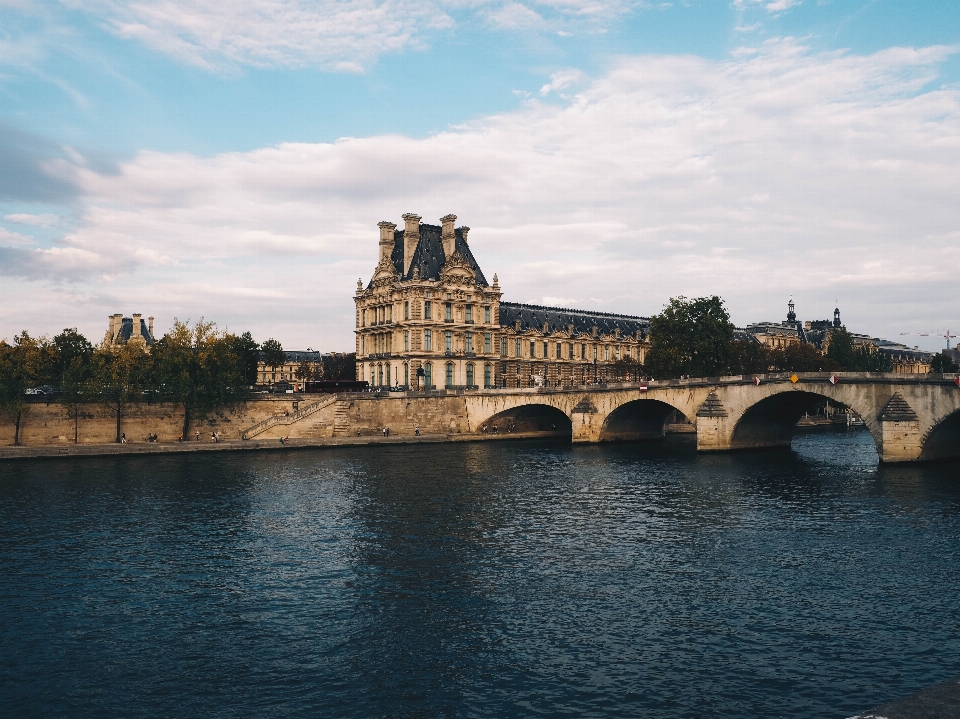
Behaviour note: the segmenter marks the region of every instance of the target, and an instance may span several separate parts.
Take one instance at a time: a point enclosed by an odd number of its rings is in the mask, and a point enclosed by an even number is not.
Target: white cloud
[[[489,279],[497,272],[507,300],[542,302],[547,298],[604,298],[581,305],[618,312],[655,313],[671,295],[722,294],[739,322],[777,317],[792,292],[802,319],[827,317],[839,296],[845,320],[855,329],[892,336],[911,327],[955,325],[955,279],[960,269],[960,189],[954,181],[960,162],[960,89],[926,90],[951,50],[894,48],[866,56],[838,52],[811,54],[791,40],[765,42],[754,54],[716,61],[686,56],[628,57],[559,106],[531,100],[519,111],[494,116],[423,139],[389,136],[344,139],[330,144],[289,144],[210,157],[144,151],[109,174],[63,161],[50,170],[79,187],[83,198],[76,228],[53,250],[26,250],[1,266],[9,278],[3,281],[24,302],[0,307],[0,335],[71,313],[45,332],[95,319],[115,311],[155,313],[161,326],[174,316],[205,317],[292,345],[350,348],[356,278],[368,279],[376,259],[377,222],[413,210],[431,222],[451,211],[472,228],[470,244]],[[90,298],[64,305],[68,278]]]
[[[11,247],[16,247],[34,245],[35,241],[32,236],[28,236],[0,227],[0,246]]]
[[[541,27],[544,23],[544,19],[536,12],[518,2],[510,2],[489,12],[486,16],[488,23],[497,29],[512,30],[523,30]]]
[[[563,90],[581,81],[584,77],[583,73],[576,69],[566,69],[551,74],[551,81],[541,87],[539,92],[541,96],[545,96],[552,92]]]
[[[44,227],[53,227],[59,220],[58,215],[46,213],[37,215],[20,213],[9,214],[4,216],[5,220],[16,223]]]
[[[252,0],[231,3],[218,0],[159,0],[155,2],[125,2],[121,0],[60,0],[66,6],[83,9],[103,19],[107,28],[118,36],[134,40],[183,62],[218,71],[227,71],[236,66],[279,67],[315,66],[334,71],[360,72],[385,53],[420,47],[437,31],[451,32],[456,26],[455,15],[480,16],[493,28],[504,30],[556,30],[566,25],[584,25],[595,30],[635,8],[637,0],[536,0],[532,2],[481,0]]]

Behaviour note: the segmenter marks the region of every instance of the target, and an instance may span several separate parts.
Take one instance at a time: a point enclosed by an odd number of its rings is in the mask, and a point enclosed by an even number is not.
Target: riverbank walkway
[[[504,434],[434,434],[410,435],[309,438],[290,438],[281,443],[278,439],[262,440],[223,440],[219,442],[203,441],[49,445],[39,446],[0,446],[0,460],[67,457],[147,455],[227,451],[282,451],[312,448],[330,448],[348,446],[368,446],[429,444],[502,440],[569,438],[569,433],[535,432]]]

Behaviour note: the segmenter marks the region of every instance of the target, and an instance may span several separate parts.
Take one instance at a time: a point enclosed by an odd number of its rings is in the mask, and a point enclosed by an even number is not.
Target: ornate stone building
[[[615,373],[629,371],[632,361],[642,362],[647,348],[648,320],[644,318],[503,302],[496,274],[490,285],[475,259],[468,243],[469,227],[454,228],[456,215],[442,217],[439,225],[421,224],[419,215],[406,214],[402,231],[392,222],[380,222],[379,262],[368,285],[359,280],[356,293],[357,377],[375,386],[422,388],[564,386],[608,379]]]
[[[140,343],[147,351],[156,341],[153,333],[154,317],[149,317],[145,323],[141,314],[134,314],[130,317],[124,317],[120,313],[108,316],[108,329],[101,345],[101,349],[109,349],[132,343]]]

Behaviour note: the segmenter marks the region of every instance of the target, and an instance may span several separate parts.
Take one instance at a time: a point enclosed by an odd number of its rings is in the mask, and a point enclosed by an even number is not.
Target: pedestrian
[[[178,438],[178,442],[182,444],[183,442],[183,433],[181,433]]]
[[[417,426],[415,426],[415,436],[419,437],[420,435],[420,428],[417,424]]]
[[[284,437],[281,436],[279,439],[280,444],[283,445],[286,443]]]
[[[197,430],[196,433],[196,441],[199,442],[200,440],[200,434],[201,434],[199,430]]]

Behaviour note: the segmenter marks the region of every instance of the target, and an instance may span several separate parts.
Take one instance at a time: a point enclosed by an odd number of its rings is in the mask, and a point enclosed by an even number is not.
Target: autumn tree
[[[93,361],[94,350],[92,344],[74,328],[67,328],[53,338],[54,360],[53,364],[55,379],[61,390],[59,401],[66,410],[67,416],[74,422],[74,442],[78,444],[79,420],[83,413],[83,406],[92,399]]]
[[[151,357],[146,352],[141,343],[130,343],[93,353],[91,391],[98,401],[107,406],[116,418],[116,443],[121,442],[122,432],[122,419],[128,406],[140,402],[150,376]]]
[[[49,373],[49,350],[47,340],[31,338],[26,330],[15,337],[12,344],[0,340],[0,407],[14,424],[14,445],[19,447],[21,423],[29,410],[27,390],[39,384]]]
[[[176,319],[170,332],[153,345],[154,380],[163,398],[183,408],[184,416],[182,432],[184,437],[188,436],[191,420],[220,407],[230,407],[245,399],[245,368],[243,358],[236,351],[237,345],[235,336],[219,332],[214,323],[201,319],[193,327]]]

